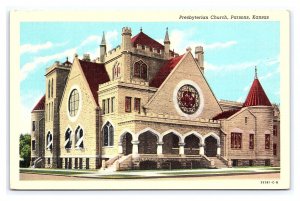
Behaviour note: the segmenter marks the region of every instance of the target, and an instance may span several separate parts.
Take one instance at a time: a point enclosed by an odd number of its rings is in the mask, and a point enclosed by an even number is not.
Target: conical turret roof
[[[272,106],[272,105],[269,100],[260,82],[257,77],[256,75],[255,78],[253,82],[247,97],[243,105],[243,107],[254,106]]]

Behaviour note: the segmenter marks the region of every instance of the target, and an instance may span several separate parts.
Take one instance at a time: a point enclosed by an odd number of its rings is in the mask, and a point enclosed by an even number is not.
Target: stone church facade
[[[219,168],[235,166],[280,166],[280,114],[279,109],[276,105],[271,104],[258,79],[256,73],[250,90],[245,102],[241,103],[232,101],[218,101],[204,76],[204,52],[201,46],[195,47],[195,58],[191,52],[191,48],[187,49],[185,54],[179,55],[170,49],[168,30],[166,31],[163,45],[151,38],[142,31],[132,38],[131,28],[123,27],[121,45],[107,52],[104,34],[100,46],[100,56],[93,61],[86,53],[81,60],[76,54],[72,63],[68,61],[62,63],[56,62],[46,70],[46,93],[32,110],[32,165],[36,167],[74,169],[108,169],[117,170],[138,169]]]

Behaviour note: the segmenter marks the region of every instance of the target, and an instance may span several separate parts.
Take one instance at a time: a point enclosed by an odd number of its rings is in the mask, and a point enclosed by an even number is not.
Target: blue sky
[[[194,47],[200,45],[204,46],[205,56],[205,75],[217,99],[223,99],[244,102],[254,77],[254,66],[257,65],[258,71],[258,76],[269,98],[272,103],[280,103],[279,88],[280,75],[279,70],[280,36],[279,30],[280,26],[279,22],[214,22],[184,22],[146,23],[142,22],[102,23],[85,23],[67,22],[63,23],[53,22],[40,23],[34,22],[21,23],[20,31],[20,67],[22,78],[20,83],[22,114],[24,132],[30,132],[30,111],[45,92],[45,69],[51,65],[57,60],[63,62],[68,55],[71,62],[75,53],[81,56],[85,53],[90,53],[92,59],[99,56],[99,46],[103,31],[105,32],[109,50],[121,43],[121,27],[128,26],[132,28],[133,36],[140,32],[140,27],[143,27],[143,32],[162,43],[165,33],[166,27],[168,27],[172,49],[179,53],[184,53],[187,47],[191,47],[194,53]]]

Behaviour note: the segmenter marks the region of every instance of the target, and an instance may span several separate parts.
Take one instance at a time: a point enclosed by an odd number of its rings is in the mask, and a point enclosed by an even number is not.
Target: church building
[[[199,46],[195,48],[194,57],[189,47],[182,56],[171,50],[168,29],[166,31],[163,45],[153,39],[141,30],[137,35],[132,36],[131,28],[123,27],[121,37],[121,44],[108,52],[104,33],[101,41],[99,57],[93,59],[86,53],[81,60],[76,53],[73,61],[57,62],[45,70],[46,90],[44,95],[32,110],[32,144],[31,148],[32,166],[45,168],[121,170],[137,169],[220,168],[236,166],[280,166],[280,112],[278,106],[270,102],[255,72],[253,83],[244,103],[229,101],[218,100],[209,85],[205,77],[204,54],[203,47]]]

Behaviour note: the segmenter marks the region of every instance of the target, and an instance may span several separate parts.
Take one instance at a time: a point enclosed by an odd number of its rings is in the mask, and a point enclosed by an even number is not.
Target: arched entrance
[[[166,135],[163,138],[163,143],[162,147],[163,151],[163,154],[177,154],[178,156],[179,152],[179,137],[173,133],[170,133]]]
[[[197,137],[193,134],[188,136],[187,136],[184,141],[185,144],[184,149],[184,154],[187,155],[199,155],[199,145],[200,141],[198,137]]]
[[[157,154],[157,147],[158,137],[156,135],[149,131],[148,131],[139,135],[138,139],[139,143],[138,148],[138,153],[141,154]]]
[[[206,138],[205,141],[205,155],[209,157],[215,157],[217,154],[217,150],[218,146],[217,139],[213,138],[215,137],[210,136]]]
[[[127,132],[127,133],[123,135],[122,142],[122,146],[123,154],[126,155],[132,154],[132,145],[131,140],[132,142],[132,136],[131,134]]]

